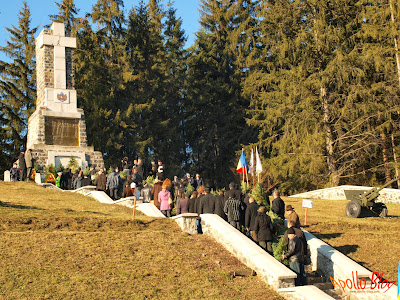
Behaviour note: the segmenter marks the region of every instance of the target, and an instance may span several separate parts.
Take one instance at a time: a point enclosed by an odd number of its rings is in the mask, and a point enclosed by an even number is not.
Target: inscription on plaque
[[[46,144],[51,145],[76,146],[79,146],[79,120],[75,119],[50,118],[46,118],[45,127],[45,134]]]

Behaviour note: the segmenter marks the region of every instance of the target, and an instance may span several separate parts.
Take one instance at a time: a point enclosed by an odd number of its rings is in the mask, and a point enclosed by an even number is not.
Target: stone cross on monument
[[[65,37],[65,28],[63,23],[53,23],[50,29],[43,29],[36,41],[37,94],[36,109],[28,121],[28,130],[27,149],[32,149],[33,155],[37,157],[38,164],[43,166],[52,164],[56,166],[62,165],[66,166],[72,156],[83,167],[92,164],[102,168],[104,164],[101,153],[94,151],[93,147],[87,147],[86,128],[83,110],[77,107],[77,95],[74,84],[73,52],[76,47],[76,37]]]

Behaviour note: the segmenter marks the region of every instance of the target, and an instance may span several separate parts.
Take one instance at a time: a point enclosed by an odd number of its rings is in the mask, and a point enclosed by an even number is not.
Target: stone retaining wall
[[[290,287],[294,287],[294,280],[297,276],[294,272],[282,264],[251,240],[217,215],[213,214],[201,214],[201,221],[203,233],[212,237],[223,246],[244,264],[255,271],[260,277],[276,290],[280,288]]]
[[[315,199],[338,200],[346,200],[344,190],[369,190],[373,187],[356,186],[345,185],[336,187],[329,188],[316,190],[298,194],[289,197],[300,198]],[[400,189],[385,188],[380,191],[380,195],[377,199],[378,202],[387,203],[400,203]]]

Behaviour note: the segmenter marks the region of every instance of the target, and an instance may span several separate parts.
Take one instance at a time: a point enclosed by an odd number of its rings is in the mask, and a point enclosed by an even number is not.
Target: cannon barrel
[[[388,186],[392,183],[398,180],[397,176],[396,178],[384,184],[382,187],[376,188],[375,187],[361,195],[361,198],[363,198],[367,200],[368,201],[370,201],[378,197],[380,191]]]
[[[380,192],[380,191],[388,186],[399,179],[397,176],[396,178],[395,178],[392,180],[386,183],[381,187],[376,190],[376,192]]]

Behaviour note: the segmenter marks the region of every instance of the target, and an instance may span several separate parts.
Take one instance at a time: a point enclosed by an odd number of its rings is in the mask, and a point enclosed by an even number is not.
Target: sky
[[[200,27],[198,22],[199,18],[199,13],[198,9],[199,5],[199,0],[175,0],[173,7],[177,9],[177,16],[181,18],[183,23],[182,26],[188,39],[186,45],[188,47],[194,44],[195,34]],[[9,34],[5,29],[6,27],[11,28],[12,25],[18,27],[18,19],[19,11],[21,10],[23,1],[21,0],[0,0],[0,46],[5,46],[8,39],[9,41]],[[55,2],[59,3],[63,0],[27,0],[27,3],[30,8],[31,14],[31,27],[40,26],[35,36],[37,37],[45,25],[51,24],[50,23],[49,15],[57,14],[58,10]],[[83,17],[86,13],[90,12],[92,7],[96,2],[98,0],[75,0],[74,2],[76,7],[80,9],[78,17]],[[127,16],[130,9],[138,4],[141,0],[124,0],[125,16]],[[166,6],[168,0],[161,0],[161,4]],[[0,60],[5,60],[5,57],[0,52]],[[143,1],[147,4],[147,0]]]

